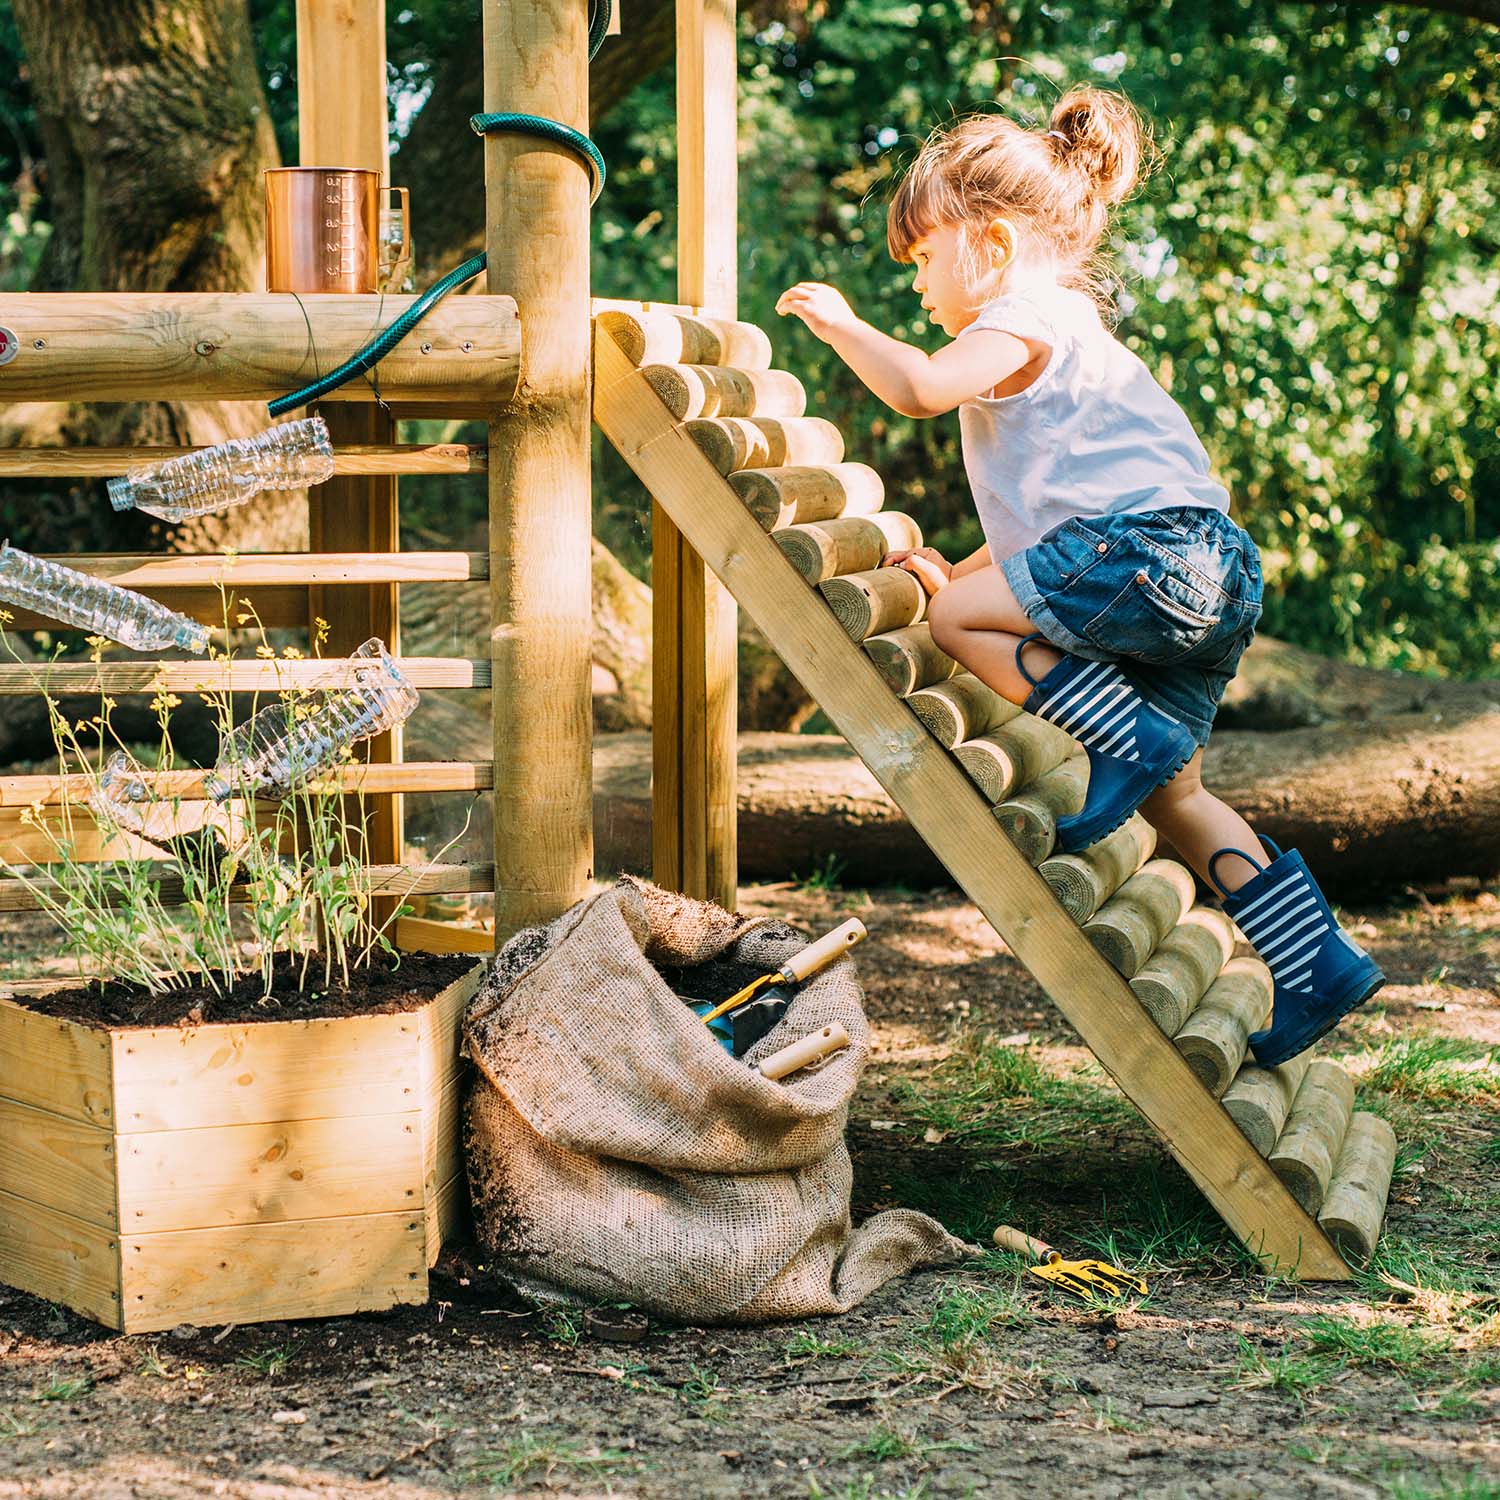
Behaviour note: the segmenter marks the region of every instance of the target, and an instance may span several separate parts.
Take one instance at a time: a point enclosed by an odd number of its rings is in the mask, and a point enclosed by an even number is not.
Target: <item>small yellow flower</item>
[[[262,644],[256,647],[256,656],[266,659],[274,659],[275,653],[274,648],[266,644]]]
[[[240,625],[244,625],[248,623],[252,617],[249,613],[238,613],[236,616],[236,623]]]
[[[283,648],[283,655],[285,659],[299,660],[304,658],[304,654],[300,649],[289,645]]]
[[[101,699],[103,712],[107,713],[113,711],[117,706],[116,700],[106,696]]]
[[[315,642],[319,644],[326,643],[329,638],[331,628],[328,621],[320,616],[314,616]]]
[[[4,609],[0,609],[0,623],[11,623],[14,619],[14,615],[9,611]]]

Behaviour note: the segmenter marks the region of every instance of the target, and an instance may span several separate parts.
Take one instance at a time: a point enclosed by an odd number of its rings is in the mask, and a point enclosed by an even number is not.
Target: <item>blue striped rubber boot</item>
[[[1222,894],[1222,906],[1271,970],[1274,981],[1272,1024],[1248,1038],[1258,1064],[1274,1067],[1305,1050],[1383,986],[1386,977],[1373,960],[1340,927],[1298,851],[1285,852],[1263,835],[1261,841],[1275,858],[1265,867],[1236,849],[1220,849],[1209,859],[1209,875]],[[1245,858],[1259,873],[1233,893],[1225,893],[1214,872],[1219,857],[1233,853]]]
[[[1057,844],[1064,852],[1075,852],[1093,844],[1123,824],[1149,794],[1177,774],[1196,751],[1196,742],[1184,725],[1147,702],[1117,665],[1066,655],[1039,682],[1027,673],[1021,659],[1025,643],[1046,638],[1037,633],[1022,639],[1015,654],[1018,670],[1034,688],[1022,708],[1062,729],[1081,742],[1090,767],[1084,807],[1076,814],[1057,819]]]

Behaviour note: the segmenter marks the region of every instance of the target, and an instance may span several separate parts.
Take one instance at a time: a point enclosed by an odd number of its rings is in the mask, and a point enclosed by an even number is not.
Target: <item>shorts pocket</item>
[[[1215,590],[1215,598],[1169,574],[1157,580],[1144,570],[1134,571],[1108,604],[1085,626],[1085,635],[1104,651],[1154,664],[1175,663],[1201,649],[1219,630],[1227,599],[1222,590]]]

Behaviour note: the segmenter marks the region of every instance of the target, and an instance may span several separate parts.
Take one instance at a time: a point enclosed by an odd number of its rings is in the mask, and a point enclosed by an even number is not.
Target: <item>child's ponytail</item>
[[[1056,146],[1061,165],[1081,173],[1093,187],[1089,195],[1106,209],[1128,197],[1140,180],[1143,166],[1150,170],[1151,140],[1140,114],[1124,95],[1080,84],[1068,90],[1053,107],[1048,137]]]

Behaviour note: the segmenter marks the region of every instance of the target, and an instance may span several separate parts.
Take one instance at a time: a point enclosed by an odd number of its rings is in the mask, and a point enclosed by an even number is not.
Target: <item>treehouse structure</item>
[[[1228,918],[1196,903],[1192,874],[1152,855],[1154,835],[1138,818],[1083,855],[1051,857],[1055,822],[1083,793],[1077,745],[989,692],[933,646],[914,578],[877,567],[885,549],[921,540],[913,520],[886,510],[878,474],[850,457],[830,423],[806,416],[801,384],[773,366],[770,338],[736,316],[735,27],[733,0],[677,0],[679,304],[590,300],[588,171],[569,148],[502,130],[464,148],[484,153],[487,270],[482,292],[443,299],[378,366],[380,404],[367,381],[350,382],[319,403],[336,443],[336,478],[310,493],[310,549],[303,554],[68,556],[65,562],[138,589],[211,624],[221,623],[220,585],[273,626],[329,621],[333,655],[380,635],[399,657],[401,584],[489,580],[489,652],[480,659],[402,658],[419,690],[489,689],[495,750],[489,762],[404,762],[399,730],[375,742],[370,764],[345,774],[373,800],[371,889],[494,893],[495,933],[405,917],[396,928],[401,946],[478,952],[573,905],[591,880],[590,433],[595,421],[653,494],[654,682],[653,879],[688,893],[735,905],[735,601],[745,609],[1253,1255],[1280,1274],[1341,1280],[1379,1234],[1394,1148],[1328,1063],[1263,1071],[1247,1063],[1246,1039],[1270,1006],[1270,975],[1252,960],[1234,960]],[[245,294],[32,295],[0,298],[0,324],[16,335],[18,355],[0,370],[0,401],[267,400],[290,391],[354,351],[413,298]],[[384,0],[298,0],[298,73],[303,161],[386,169]],[[587,129],[589,17],[584,0],[484,1],[484,109],[523,111]],[[0,1279],[67,1300],[80,1253],[65,1231],[80,1215],[37,1175],[20,1179],[0,1162]],[[404,551],[398,546],[398,477],[481,470],[489,477],[488,551]],[[284,687],[295,663],[106,661],[54,668],[53,688],[120,693]],[[494,804],[492,861],[403,868],[402,799],[442,791],[487,792]],[[0,476],[103,476],[154,455],[139,450],[0,452]],[[0,1115],[14,1131],[43,1131],[47,1105],[7,1084],[26,1069],[25,1025],[0,1002]],[[21,808],[69,795],[56,777],[0,781],[0,852],[28,858]],[[398,441],[403,419],[461,416],[488,423],[484,448],[414,446]],[[89,1254],[119,1254],[119,1222],[95,1224]],[[447,1069],[458,1041],[452,1005],[431,1066]],[[21,670],[0,666],[0,692],[31,690]],[[0,881],[0,909],[26,907],[26,890]]]

